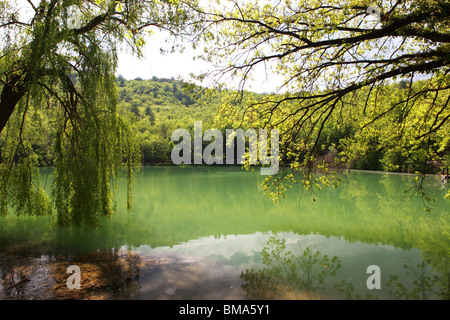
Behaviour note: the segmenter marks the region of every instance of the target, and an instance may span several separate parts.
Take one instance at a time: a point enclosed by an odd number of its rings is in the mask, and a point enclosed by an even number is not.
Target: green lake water
[[[338,188],[325,189],[313,195],[296,188],[290,189],[286,198],[275,204],[263,193],[260,185],[264,178],[257,170],[250,172],[233,167],[145,167],[138,175],[134,189],[134,211],[125,213],[121,187],[117,193],[118,212],[103,221],[101,228],[95,230],[59,229],[52,226],[52,217],[23,217],[9,216],[0,218],[0,255],[12,254],[33,257],[33,267],[28,269],[28,282],[21,291],[5,282],[8,274],[18,277],[20,265],[0,266],[0,298],[14,297],[32,299],[55,298],[49,290],[56,282],[43,282],[42,273],[49,275],[48,261],[54,259],[76,265],[73,256],[112,251],[115,256],[125,257],[131,252],[140,259],[123,282],[107,287],[109,298],[116,299],[443,299],[449,299],[450,201],[442,199],[447,190],[438,177],[428,176],[425,182],[426,189],[435,200],[430,212],[426,212],[422,201],[403,192],[415,176],[409,175],[355,171],[341,174],[342,182]],[[369,289],[367,282],[375,283],[379,274],[379,288]],[[366,269],[375,265],[380,269],[374,275]]]

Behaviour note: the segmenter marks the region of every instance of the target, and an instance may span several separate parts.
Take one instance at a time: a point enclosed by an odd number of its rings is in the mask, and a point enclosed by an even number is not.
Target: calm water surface
[[[134,190],[134,212],[125,213],[122,190],[117,193],[118,212],[103,222],[103,226],[98,230],[55,229],[51,217],[0,217],[0,298],[39,299],[66,298],[66,267],[73,264],[81,266],[82,289],[75,298],[83,298],[89,288],[98,295],[93,298],[123,299],[448,299],[449,282],[450,202],[442,198],[446,191],[437,177],[427,177],[426,188],[436,200],[430,212],[425,212],[423,202],[404,193],[413,176],[355,171],[341,176],[342,182],[338,188],[330,188],[313,195],[292,188],[286,198],[275,204],[263,194],[260,185],[264,178],[258,171],[249,172],[236,168],[200,167],[149,167],[140,171]],[[369,289],[367,283],[376,283],[376,274],[380,275],[380,289]],[[372,264],[380,268],[378,273],[366,272]]]

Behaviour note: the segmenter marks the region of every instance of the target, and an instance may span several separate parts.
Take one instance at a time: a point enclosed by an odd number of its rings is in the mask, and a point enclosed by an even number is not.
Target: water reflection
[[[136,181],[134,213],[129,214],[119,209],[125,205],[118,202],[119,212],[104,221],[101,228],[94,230],[81,230],[76,228],[56,229],[52,227],[52,217],[0,217],[0,298],[49,299],[79,298],[84,299],[219,299],[284,298],[379,299],[448,298],[448,282],[450,234],[449,202],[442,199],[444,192],[432,176],[428,178],[426,186],[437,199],[432,212],[424,212],[420,199],[408,199],[403,192],[410,176],[356,172],[343,176],[340,188],[325,190],[315,195],[316,202],[307,196],[300,198],[298,190],[290,189],[287,198],[275,205],[257,189],[263,177],[258,174],[233,168],[212,168],[144,168]],[[65,287],[67,265],[78,264],[88,271],[82,281],[87,286],[78,292],[68,292]],[[382,273],[382,291],[368,290],[366,268],[374,264],[380,266]],[[420,272],[423,261],[427,266],[427,273]],[[274,259],[278,251],[279,260]]]
[[[67,247],[60,251],[50,250],[46,244],[24,244],[19,248],[3,251],[0,257],[0,299],[227,299],[449,299],[448,270],[446,256],[433,256],[433,260],[427,260],[420,250],[400,250],[391,246],[349,242],[341,238],[313,235],[300,235],[290,232],[260,233],[234,236],[204,237],[169,247],[125,247],[74,254],[66,254]],[[372,264],[380,264],[382,277],[381,290],[369,290],[366,285],[367,276],[366,267]],[[66,283],[68,278],[67,269],[68,265],[78,265],[81,270],[81,290],[68,290]]]
[[[436,273],[429,264],[423,261],[419,264],[415,265],[411,263],[405,264],[402,266],[409,283],[402,282],[398,275],[391,275],[388,282],[389,292],[393,299],[406,300],[428,300],[435,299],[450,300],[450,274],[448,268],[444,273],[440,272]]]
[[[385,299],[406,300],[448,300],[450,287],[449,276],[449,269],[438,270],[424,260],[417,264],[406,258],[408,262],[402,265],[398,265],[395,271],[389,270],[387,274],[382,268],[382,274],[390,280],[382,282],[382,290],[367,290],[365,281],[358,280],[358,274],[343,279],[339,271],[343,265],[340,257],[336,256],[330,257],[322,253],[312,245],[302,249],[300,245],[296,254],[286,247],[286,240],[282,238],[271,237],[263,248],[262,253],[264,267],[257,269],[246,269],[242,271],[241,278],[246,282],[241,286],[249,297],[259,299],[332,299],[337,298],[351,300]]]
[[[241,277],[246,283],[242,286],[248,296],[259,299],[285,299],[289,297],[299,299],[316,299],[323,297],[325,282],[331,277],[336,276],[336,272],[341,268],[341,262],[335,255],[331,259],[326,255],[324,255],[314,248],[309,246],[304,249],[300,249],[301,253],[296,255],[286,248],[286,240],[271,237],[262,251],[262,261],[265,267],[259,270],[251,269],[247,269],[242,272]]]

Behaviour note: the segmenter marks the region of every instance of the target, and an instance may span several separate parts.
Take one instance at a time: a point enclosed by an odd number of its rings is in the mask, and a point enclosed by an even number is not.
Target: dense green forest
[[[171,141],[172,132],[179,128],[192,129],[195,121],[202,121],[204,127],[211,126],[223,99],[231,93],[217,91],[213,93],[183,83],[172,79],[160,79],[154,76],[152,80],[143,80],[139,78],[132,80],[126,80],[119,75],[118,82],[119,112],[132,123],[133,129],[137,135],[137,139],[141,153],[141,160],[143,164],[171,164],[171,150],[174,145]]]
[[[221,120],[215,120],[222,109],[229,108],[230,103],[237,107],[245,108],[242,96],[236,92],[230,91],[209,91],[205,89],[189,86],[173,79],[159,79],[155,77],[151,80],[143,80],[139,78],[132,80],[126,80],[119,75],[118,80],[118,92],[120,109],[132,122],[136,132],[143,164],[171,164],[170,155],[173,145],[171,141],[171,133],[178,128],[185,128],[192,131],[194,121],[203,121],[203,129],[215,127],[223,131],[231,127]],[[359,150],[345,166],[354,169],[405,172],[413,173],[422,170],[425,148],[412,150],[410,155],[403,153],[399,150],[395,150],[395,146],[390,145],[375,133],[369,138],[365,147]],[[355,110],[355,115],[352,120],[341,124],[337,121],[330,121],[324,129],[320,139],[321,150],[320,157],[326,161],[333,161],[334,166],[343,166],[336,160],[341,159],[349,160],[345,155],[346,150],[344,144],[358,134],[361,119]],[[440,171],[443,166],[448,166],[450,162],[449,155],[450,141],[448,136],[443,136],[436,140],[428,152],[431,156],[426,167],[426,173],[435,173]],[[405,81],[401,81],[396,84],[386,87],[385,97],[406,95],[410,89]],[[271,94],[258,94],[248,92],[244,94],[257,102],[272,96]],[[391,100],[380,97],[380,104],[392,104]],[[377,128],[386,131],[390,125],[388,121],[385,128]],[[360,95],[364,96],[365,92],[361,90]],[[364,97],[358,101],[364,102]]]
[[[246,98],[236,91],[224,90],[211,90],[191,85],[177,80],[154,77],[146,81],[140,78],[128,80],[119,75],[116,82],[118,101],[118,111],[130,123],[140,150],[141,165],[171,164],[171,152],[174,144],[171,140],[171,134],[175,129],[184,128],[192,132],[194,121],[202,121],[203,129],[214,128],[220,129],[224,134],[226,128],[232,128],[231,124],[225,122],[218,115],[231,104],[237,108],[245,109],[245,101],[260,101],[270,98],[273,94],[259,94],[247,92],[243,94]],[[355,109],[355,116],[347,118],[352,120],[339,124],[338,120],[329,122],[321,134],[319,158],[340,168],[414,173],[423,169],[422,158],[426,148],[411,150],[411,154],[405,154],[395,148],[395,140],[390,145],[376,132],[389,130],[389,121],[385,122],[386,127],[378,127],[367,140],[365,146],[354,153],[350,160],[346,144],[358,134],[361,120]],[[34,136],[34,130],[44,131],[45,135],[36,135],[31,145],[36,163],[40,166],[52,166],[54,161],[54,141],[52,137],[52,122],[42,114],[36,111],[33,116],[31,125],[27,128],[29,136]],[[437,173],[450,164],[450,140],[448,136],[442,136],[432,144],[432,148],[427,151],[431,156],[426,168],[427,173]],[[408,93],[408,85],[402,81],[386,87],[385,98]],[[388,99],[380,97],[380,104],[389,104],[393,102]],[[4,143],[5,136],[2,134],[0,143]],[[364,90],[358,93],[364,96]],[[358,100],[364,102],[363,97]]]

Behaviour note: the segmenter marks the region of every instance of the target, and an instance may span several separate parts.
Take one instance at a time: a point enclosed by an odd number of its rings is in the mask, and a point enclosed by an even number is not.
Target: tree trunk
[[[24,96],[27,91],[26,82],[26,78],[22,81],[22,76],[14,73],[7,77],[7,81],[2,90],[0,98],[0,133],[2,132],[15,108],[20,99]]]

